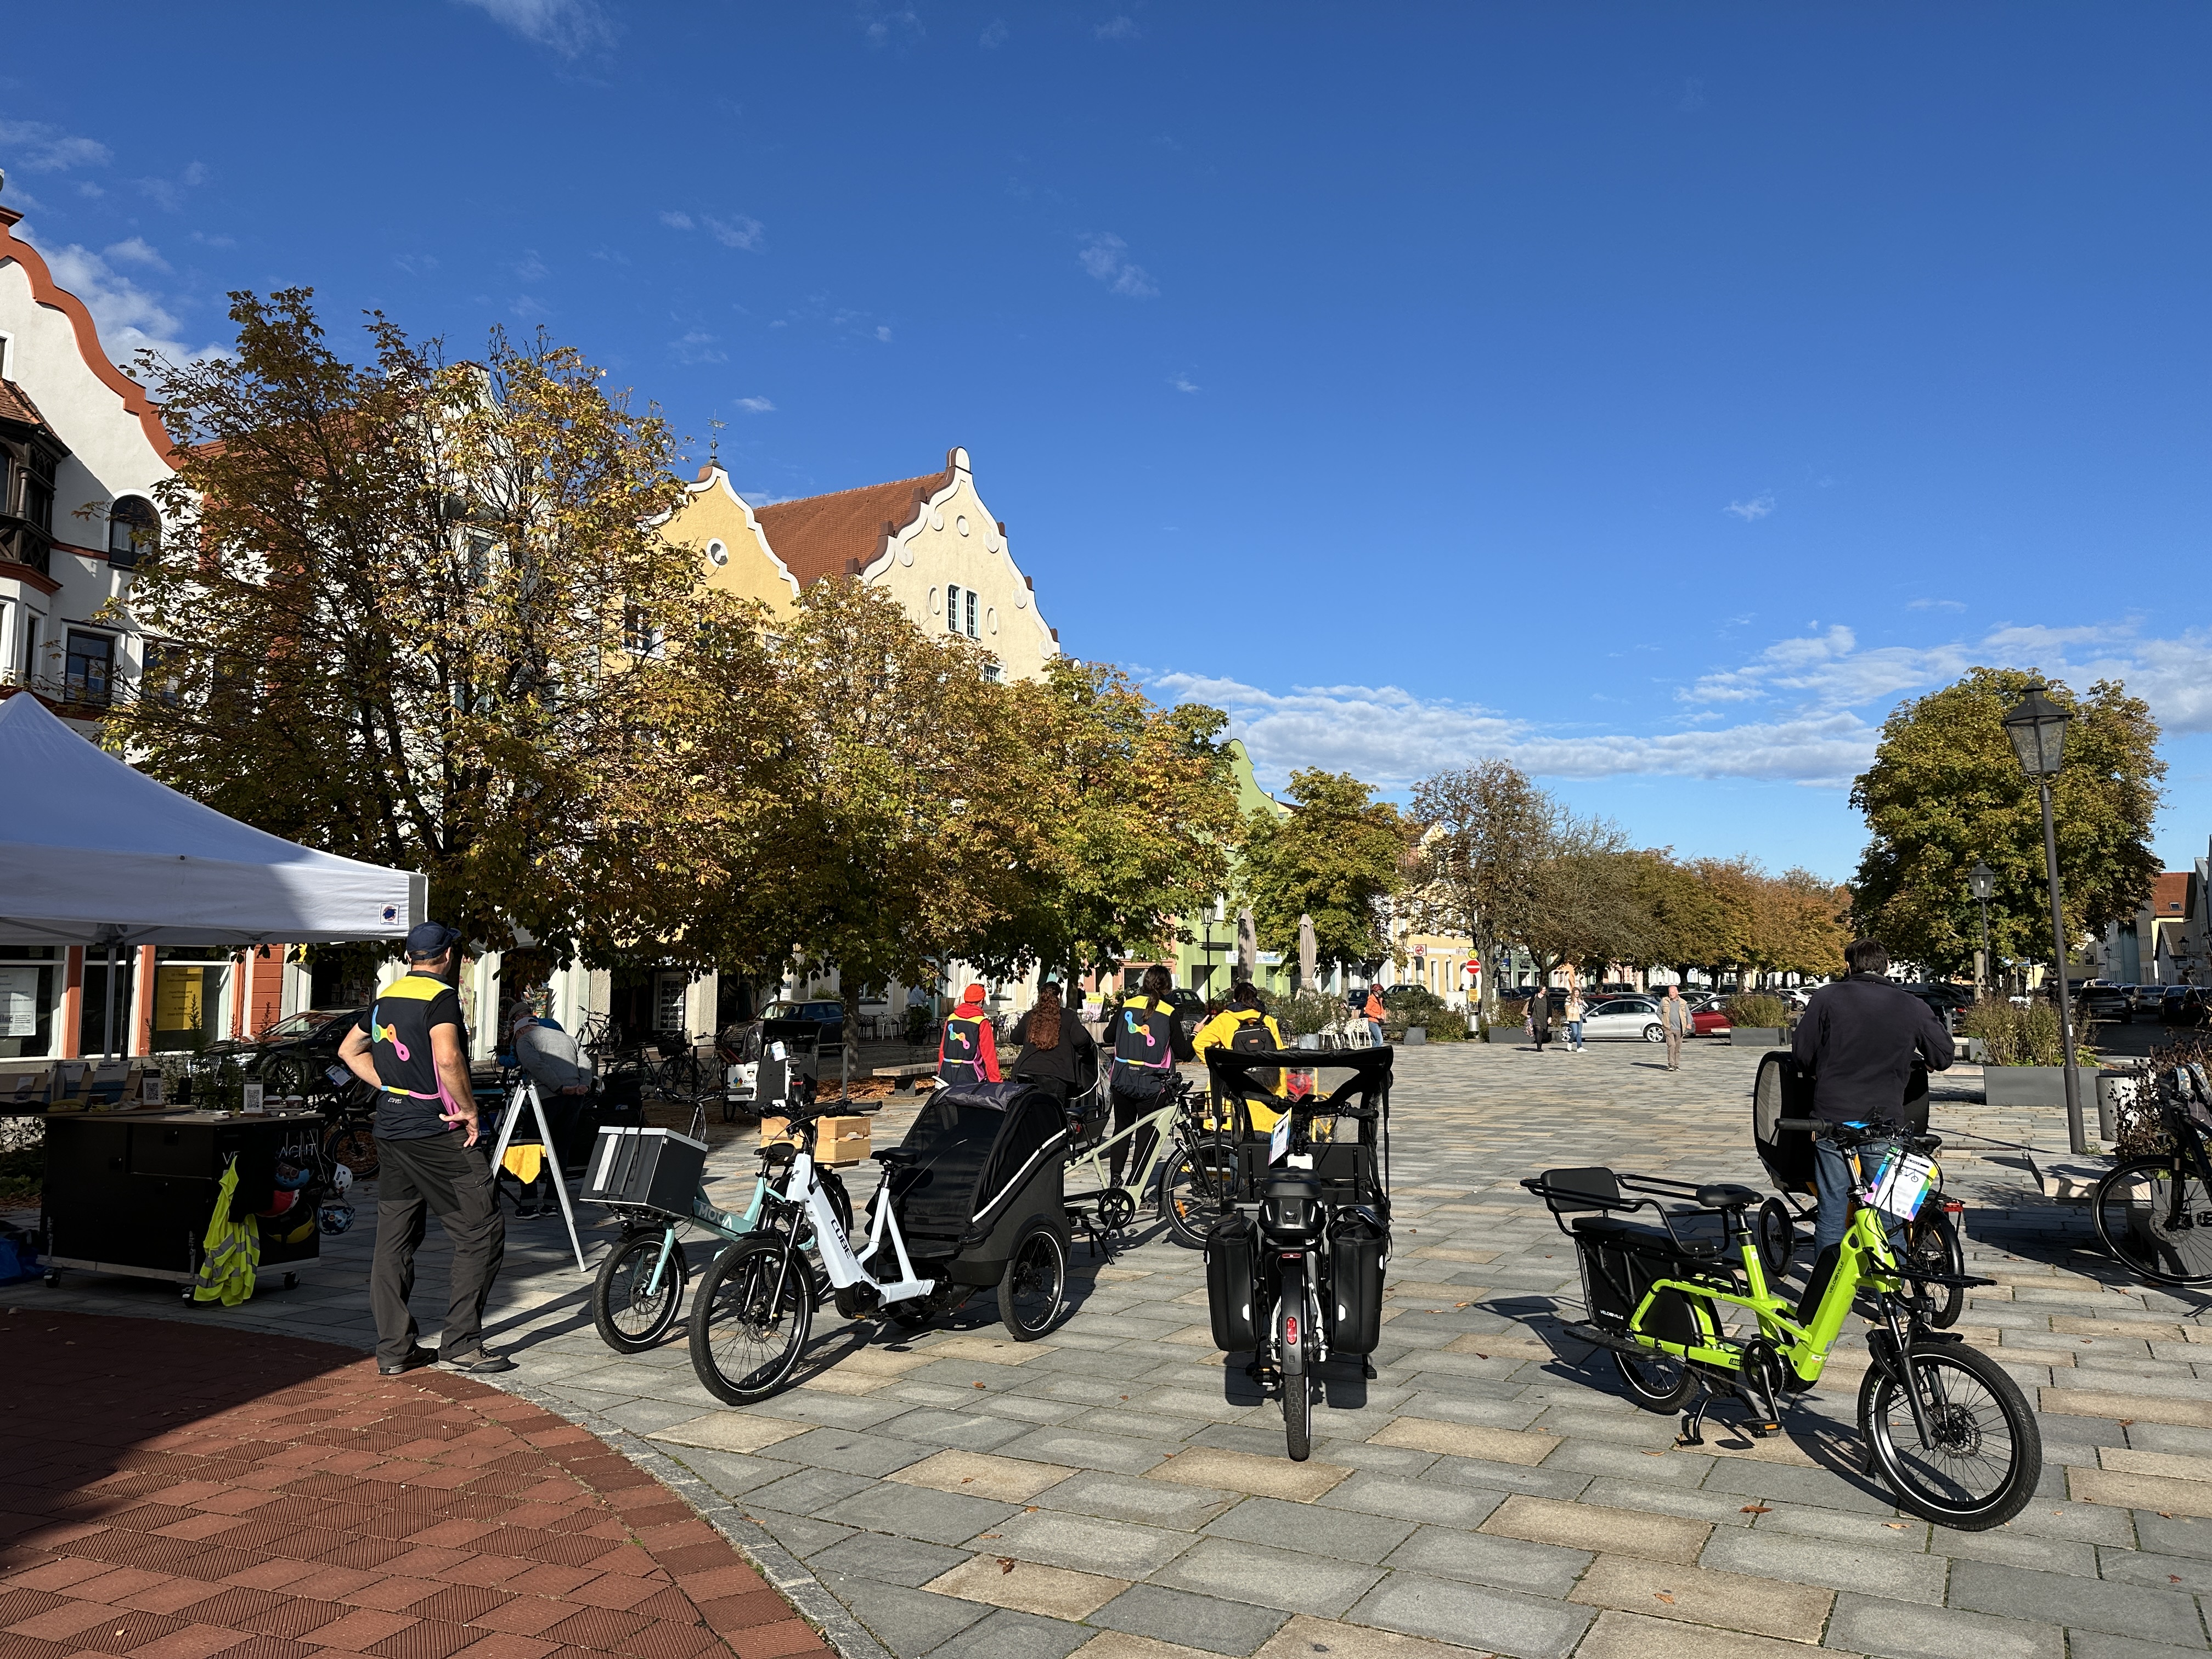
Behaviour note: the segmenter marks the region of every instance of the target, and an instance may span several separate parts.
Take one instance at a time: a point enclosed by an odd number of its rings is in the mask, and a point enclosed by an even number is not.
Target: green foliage
[[[1732,1026],[1758,1029],[1782,1029],[1789,1024],[1792,1012],[1789,1004],[1779,997],[1757,994],[1749,994],[1731,997],[1724,1007]]]
[[[1329,1029],[1346,1014],[1343,999],[1317,991],[1303,991],[1273,1000],[1268,1011],[1274,1016],[1286,1040],[1306,1035],[1317,1035]]]
[[[1384,1029],[1387,1041],[1400,1041],[1409,1026],[1425,1027],[1430,1041],[1454,1041],[1465,1039],[1468,1028],[1466,1015],[1426,988],[1418,985],[1393,986],[1386,994]]]
[[[1983,1042],[1985,1065],[2052,1066],[2063,1065],[2064,1054],[2057,1009],[2047,999],[2035,998],[2024,1008],[2002,999],[1984,999],[1962,1012],[1959,1022],[1962,1033]]]
[[[1881,936],[1895,956],[1954,975],[1970,969],[1977,940],[1977,908],[1968,889],[1968,870],[1981,859],[1996,872],[1996,892],[1989,904],[1991,950],[2002,957],[2049,961],[2051,942],[2038,787],[2022,772],[2002,727],[2002,716],[2039,673],[1976,667],[1958,683],[1901,708],[1887,720],[1874,764],[1855,781],[1851,802],[1866,815],[1870,835],[1854,885],[1853,915],[1862,930]],[[2053,682],[2048,696],[2073,712],[2063,769],[2052,781],[2059,862],[2069,941],[2132,917],[2161,867],[2147,846],[2166,767],[2156,756],[2159,729],[2146,704],[2117,683],[2098,681],[2083,697]]]
[[[44,1146],[40,1144],[20,1146],[0,1151],[0,1201],[20,1205],[37,1198],[42,1187],[45,1162]]]
[[[1315,932],[1317,967],[1354,966],[1379,960],[1388,952],[1380,907],[1401,886],[1409,828],[1393,805],[1372,799],[1372,790],[1349,775],[1305,769],[1292,774],[1289,795],[1295,810],[1287,820],[1255,811],[1247,821],[1242,871],[1251,896],[1259,945],[1297,959],[1300,915],[1310,915]]]

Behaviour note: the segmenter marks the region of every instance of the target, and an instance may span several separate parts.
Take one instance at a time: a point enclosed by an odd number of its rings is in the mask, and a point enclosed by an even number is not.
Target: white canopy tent
[[[26,692],[0,701],[0,774],[13,806],[0,826],[0,944],[100,946],[110,953],[144,945],[243,948],[266,943],[306,944],[403,938],[427,911],[427,878],[313,850],[239,823],[134,769],[81,737]]]

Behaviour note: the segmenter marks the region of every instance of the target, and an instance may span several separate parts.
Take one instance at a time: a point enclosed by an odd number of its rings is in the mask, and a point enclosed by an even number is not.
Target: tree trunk
[[[841,992],[843,1012],[842,1052],[841,1100],[850,1100],[850,1081],[858,1072],[860,1061],[860,1033],[859,1015],[860,992],[859,986],[848,976],[841,975]]]

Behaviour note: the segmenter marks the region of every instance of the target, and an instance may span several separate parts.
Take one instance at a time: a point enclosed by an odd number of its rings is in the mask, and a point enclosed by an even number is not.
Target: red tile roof
[[[850,561],[866,566],[880,554],[886,535],[908,526],[915,517],[921,502],[946,486],[953,476],[949,469],[935,473],[757,507],[755,515],[770,546],[804,589],[826,576],[847,574]]]
[[[2160,874],[2154,882],[2151,906],[2154,917],[2171,917],[2185,915],[2191,872],[2166,872]]]
[[[52,429],[34,404],[19,386],[10,380],[0,380],[0,417]]]

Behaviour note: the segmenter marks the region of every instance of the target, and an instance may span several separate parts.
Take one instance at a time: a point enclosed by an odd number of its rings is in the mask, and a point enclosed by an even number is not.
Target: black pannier
[[[1254,1351],[1257,1340],[1255,1310],[1254,1227],[1249,1216],[1237,1212],[1217,1224],[1208,1234],[1205,1254],[1209,1309],[1214,1346],[1225,1352]]]
[[[1665,1247],[1665,1241],[1622,1223],[1595,1219],[1578,1220],[1574,1231],[1586,1305],[1591,1322],[1606,1329],[1624,1331],[1656,1280],[1684,1278],[1700,1269]],[[1666,1343],[1693,1344],[1720,1326],[1717,1310],[1710,1299],[1671,1290],[1661,1292],[1640,1328],[1643,1333]],[[1699,1328],[1692,1307],[1703,1309],[1708,1322],[1705,1329]]]
[[[1370,1355],[1380,1341],[1387,1235],[1372,1212],[1364,1208],[1339,1213],[1330,1229],[1329,1345],[1332,1352],[1354,1355]]]
[[[890,1197],[910,1256],[961,1284],[996,1285],[1019,1239],[1034,1224],[1049,1226],[1067,1243],[1063,1182],[1068,1131],[1062,1110],[1052,1095],[1025,1082],[957,1085],[938,1091],[919,1114],[901,1144],[915,1158],[891,1170]]]

